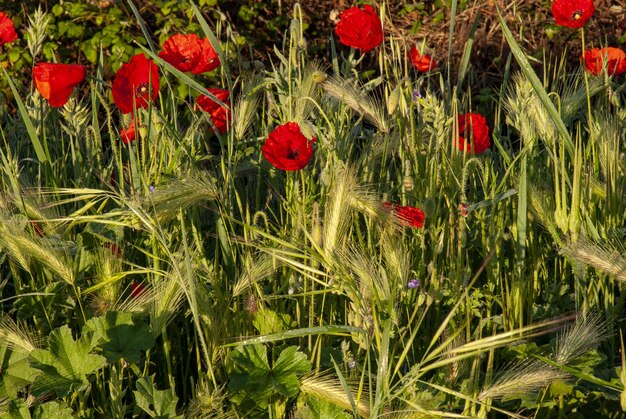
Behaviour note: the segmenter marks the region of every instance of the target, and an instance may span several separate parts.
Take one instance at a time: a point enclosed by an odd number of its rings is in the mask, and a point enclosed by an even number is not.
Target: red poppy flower
[[[309,162],[312,156],[313,150],[313,144],[316,140],[314,136],[310,141],[301,133],[299,125],[293,122],[289,122],[276,127],[266,140],[262,148],[263,155],[272,165],[279,169],[289,171],[299,170],[305,167]]]
[[[135,117],[133,116],[127,129],[120,130],[120,136],[125,144],[132,142],[136,139],[136,137],[138,134],[135,122]]]
[[[131,285],[131,298],[135,299],[142,296],[147,291],[145,287],[139,283],[137,282],[132,282]]]
[[[200,95],[196,100],[196,109],[201,109],[210,114],[210,117],[213,123],[220,134],[224,134],[228,129],[230,117],[230,109],[220,105],[209,97],[205,95]],[[227,103],[230,93],[229,91],[215,88],[207,90],[223,103]]]
[[[114,243],[105,243],[104,242],[103,247],[111,251],[111,253],[117,257],[117,258],[121,258],[122,256],[122,252],[118,245]]]
[[[347,46],[362,50],[364,54],[382,43],[383,39],[383,34],[382,25],[379,16],[369,4],[362,9],[355,7],[346,10],[339,15],[340,21],[336,24],[335,33],[339,38],[339,42]]]
[[[468,207],[467,204],[462,202],[462,203],[459,204],[459,214],[464,217],[467,217],[469,213]]]
[[[471,152],[472,140],[473,138],[473,153],[478,154],[482,153],[491,146],[489,135],[489,129],[483,116],[475,113],[467,113],[458,117],[459,133],[458,146],[461,151]]]
[[[410,57],[413,64],[418,71],[423,72],[428,72],[435,68],[438,63],[428,55],[421,55],[418,50],[416,46],[413,46],[410,50]]]
[[[39,93],[48,100],[49,104],[53,107],[59,107],[64,105],[68,100],[75,86],[82,82],[85,78],[86,72],[85,67],[81,65],[50,63],[38,63],[33,69],[33,75],[35,86]]]
[[[123,114],[125,114],[133,112],[133,104],[139,109],[148,107],[150,102],[154,101],[157,98],[160,85],[159,80],[158,67],[152,61],[147,59],[143,53],[134,56],[117,71],[112,88],[113,100]]]
[[[560,26],[564,26],[572,28],[579,28],[583,27],[588,19],[593,15],[595,8],[592,0],[555,0],[552,6],[552,13],[555,19],[555,23]]]
[[[15,32],[14,23],[7,15],[0,11],[0,45],[12,42],[17,39],[17,33]]]
[[[410,227],[419,228],[423,228],[424,223],[425,219],[425,215],[423,211],[419,208],[410,206],[403,206],[395,204],[388,202],[384,202],[383,206],[386,210],[391,211],[393,215],[399,219],[402,223]]]
[[[201,40],[196,34],[183,35],[178,33],[169,38],[163,45],[163,49],[158,56],[182,72],[190,71],[194,74],[199,74],[210,71],[218,67],[220,63],[218,56],[207,37]]]
[[[626,72],[626,53],[619,48],[608,47],[600,49],[596,48],[585,51],[581,57],[585,63],[586,70],[595,75],[601,74],[605,63],[609,75],[619,75]]]

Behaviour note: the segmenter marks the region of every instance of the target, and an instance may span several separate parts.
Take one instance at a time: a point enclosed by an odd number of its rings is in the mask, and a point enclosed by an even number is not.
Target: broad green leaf
[[[241,405],[246,405],[248,398],[261,408],[266,408],[271,398],[276,394],[289,398],[298,394],[300,388],[298,374],[305,374],[311,370],[311,366],[305,354],[298,351],[297,347],[293,346],[283,349],[273,367],[269,366],[266,349],[263,345],[257,344],[235,348],[229,355],[229,360],[232,364],[229,376],[229,389],[233,393],[232,400]]]
[[[254,327],[263,335],[268,335],[274,333],[278,333],[283,332],[286,328],[290,326],[290,316],[286,313],[279,314],[272,310],[263,307],[258,310],[253,321]]]
[[[16,399],[18,391],[27,385],[32,383],[41,372],[31,367],[28,361],[28,354],[8,349],[4,344],[0,349],[0,399],[5,397],[11,399]]]
[[[181,418],[182,416],[176,414],[176,406],[178,399],[173,389],[163,390],[157,390],[154,385],[154,375],[146,378],[140,378],[136,383],[137,390],[133,391],[137,405],[151,417],[160,419],[173,418]]]
[[[36,419],[62,419],[75,418],[76,416],[73,410],[63,403],[54,401],[52,402],[45,403],[36,406],[33,413],[33,417]]]
[[[91,332],[92,345],[97,345],[103,349],[103,354],[109,363],[114,363],[123,358],[127,361],[133,363],[140,363],[141,352],[151,348],[155,343],[147,325],[138,324],[134,324],[132,316],[130,313],[112,311],[103,316],[90,319],[85,325],[83,331]]]
[[[24,399],[20,399],[10,401],[6,407],[0,405],[0,417],[4,418],[19,419],[31,419],[31,416],[28,405]]]
[[[327,401],[311,396],[306,396],[306,404],[310,411],[308,412],[310,417],[318,419],[330,418],[343,419],[349,419],[354,417],[343,410],[343,409]]]
[[[33,393],[40,395],[47,392],[54,391],[59,397],[63,397],[73,390],[86,389],[90,384],[86,377],[104,366],[106,359],[102,356],[88,353],[92,350],[89,339],[74,340],[71,331],[68,326],[64,326],[51,332],[48,338],[48,349],[35,349],[30,355],[31,365],[45,374],[45,378],[35,383],[33,387]]]
[[[299,390],[299,382],[296,374],[302,375],[311,371],[311,365],[305,354],[299,351],[297,347],[292,346],[283,350],[280,354],[272,369],[273,385],[280,394],[286,397],[292,397],[298,394]]]

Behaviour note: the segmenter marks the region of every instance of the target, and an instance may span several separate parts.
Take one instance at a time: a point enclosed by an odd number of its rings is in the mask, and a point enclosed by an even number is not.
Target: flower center
[[[136,95],[141,96],[142,96],[146,95],[149,91],[148,83],[140,83],[136,88]]]
[[[297,150],[289,150],[288,154],[287,155],[288,159],[294,160],[299,156],[300,152],[300,151],[296,149]]]
[[[575,21],[579,20],[582,16],[582,10],[575,10],[571,16],[571,18],[574,22]]]

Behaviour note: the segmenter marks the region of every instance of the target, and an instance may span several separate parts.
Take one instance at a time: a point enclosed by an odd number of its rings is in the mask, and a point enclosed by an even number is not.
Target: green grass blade
[[[358,411],[356,403],[352,395],[352,393],[345,379],[333,357],[331,356],[331,360],[335,369],[338,378],[346,394],[351,405],[353,414],[358,418]]]
[[[557,110],[531,66],[524,53],[515,39],[498,9],[498,17],[502,30],[514,56],[516,59],[523,73],[529,81],[545,107],[548,113],[553,120],[559,132],[565,141],[565,145],[571,157],[574,157],[574,146],[569,133]]]
[[[451,4],[450,27],[449,28],[448,40],[447,75],[447,85],[451,87],[451,69],[452,45],[452,41],[454,37],[454,29],[455,25],[458,2],[457,0],[452,0]]]
[[[150,37],[150,34],[147,28],[141,15],[131,0],[127,0],[127,1],[135,16],[145,38],[148,43],[150,50],[154,52],[157,51]]]
[[[222,67],[227,77],[226,77],[229,88],[232,92],[232,81],[230,77],[230,73],[227,61],[224,53],[217,38],[202,15],[201,11],[197,7],[194,2],[190,0],[190,4],[193,11],[205,35],[209,40],[214,49],[218,56]]]
[[[459,90],[464,79],[468,69],[471,52],[473,46],[475,33],[480,19],[480,13],[479,11],[473,23],[472,27],[470,31],[469,37],[465,44],[458,75],[458,80],[457,85]]]
[[[41,164],[49,161],[49,156],[47,156],[38,137],[34,126],[14,84],[4,67],[0,66],[11,89],[18,107],[22,119],[25,125],[38,159]]]
[[[304,337],[320,334],[341,335],[349,335],[353,333],[365,333],[365,330],[357,327],[338,325],[331,325],[327,326],[321,326],[297,329],[261,336],[256,337],[222,345],[222,347],[228,347],[261,343],[266,343],[295,338]]]

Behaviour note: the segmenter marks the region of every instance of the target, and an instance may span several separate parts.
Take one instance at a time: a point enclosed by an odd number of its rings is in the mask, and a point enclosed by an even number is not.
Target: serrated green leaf
[[[54,401],[52,402],[45,403],[36,406],[33,413],[33,417],[36,419],[62,419],[75,418],[76,416],[73,410],[63,403]]]
[[[276,394],[286,397],[293,397],[299,393],[299,380],[297,374],[303,374],[311,371],[311,366],[305,354],[299,352],[297,346],[289,347],[283,350],[272,368],[269,365],[266,349],[263,345],[256,344],[237,348],[229,354],[229,360],[232,364],[229,376],[229,389],[234,395],[230,398],[238,404],[243,405],[247,404],[247,399],[251,399],[259,407],[266,408],[271,398]]]
[[[133,391],[137,405],[152,418],[164,419],[171,418],[181,418],[182,416],[176,414],[176,406],[178,399],[173,388],[165,390],[157,390],[154,385],[154,376],[139,378],[136,383],[137,390]]]
[[[28,405],[24,399],[20,399],[10,401],[6,407],[0,405],[0,417],[4,418],[19,419],[31,419],[31,416]]]
[[[41,372],[31,367],[28,360],[28,354],[10,350],[4,345],[0,349],[0,371],[3,371],[0,375],[0,399],[4,397],[11,399],[16,399],[18,391],[27,385],[32,383]]]
[[[88,353],[93,349],[88,338],[75,341],[68,326],[64,326],[51,332],[48,338],[48,349],[37,349],[31,352],[29,357],[31,366],[45,373],[45,378],[35,383],[33,387],[33,394],[40,395],[53,390],[61,398],[73,390],[85,389],[90,386],[87,376],[104,366],[106,359],[102,356]]]
[[[310,411],[309,413],[311,417],[318,419],[330,418],[343,419],[349,419],[354,417],[343,410],[343,409],[327,401],[320,399],[316,397],[308,396],[306,398],[306,403]]]
[[[103,348],[103,354],[109,363],[114,363],[123,358],[127,361],[133,363],[139,363],[142,351],[145,351],[154,345],[154,339],[148,329],[148,325],[134,324],[132,316],[130,313],[112,311],[103,316],[93,318],[86,322],[83,331],[87,331],[92,332],[91,336],[97,346]]]

